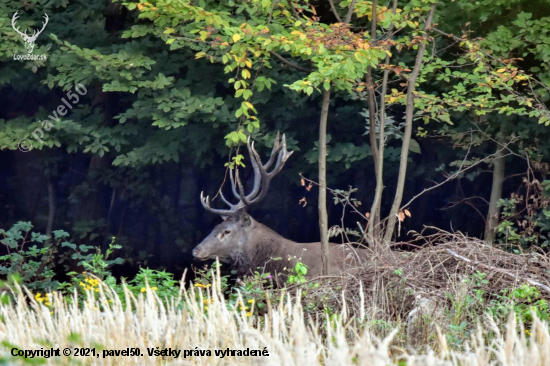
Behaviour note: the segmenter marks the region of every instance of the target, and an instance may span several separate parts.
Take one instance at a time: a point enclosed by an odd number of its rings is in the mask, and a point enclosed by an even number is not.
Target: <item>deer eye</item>
[[[228,235],[232,232],[229,230],[225,230],[224,233],[224,235]]]

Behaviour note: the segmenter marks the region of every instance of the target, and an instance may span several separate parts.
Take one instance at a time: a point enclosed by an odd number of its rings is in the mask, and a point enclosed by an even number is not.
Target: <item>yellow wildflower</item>
[[[248,318],[249,317],[252,315],[251,312],[247,312],[246,314]]]
[[[144,287],[142,287],[140,291],[142,292],[140,293],[145,293],[146,292],[146,288]]]
[[[248,300],[248,303],[254,303],[254,301],[255,300],[252,299]]]
[[[151,287],[151,290],[155,291],[159,289],[155,286],[156,287]]]

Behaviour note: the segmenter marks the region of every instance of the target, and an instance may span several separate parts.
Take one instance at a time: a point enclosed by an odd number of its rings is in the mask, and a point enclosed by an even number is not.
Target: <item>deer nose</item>
[[[192,253],[193,257],[198,258],[200,259],[201,257],[201,250],[197,247],[193,249]]]

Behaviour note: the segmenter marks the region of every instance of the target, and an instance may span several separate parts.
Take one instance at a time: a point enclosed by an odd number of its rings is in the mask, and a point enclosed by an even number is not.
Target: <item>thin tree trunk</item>
[[[56,211],[56,201],[55,186],[55,182],[52,177],[48,176],[47,178],[48,204],[49,211],[48,212],[48,217],[46,231],[46,235],[52,238],[53,226],[55,221]]]
[[[370,129],[369,133],[369,137],[375,170],[375,177],[379,171],[378,166],[379,162],[378,155],[378,149],[376,139],[376,132],[375,128],[376,124],[375,105],[374,84],[372,74],[372,66],[368,66],[366,78],[369,115],[369,125]],[[377,16],[377,0],[374,0],[372,6],[371,38],[373,42],[376,38]],[[371,223],[373,218],[371,212]],[[372,225],[370,225],[371,229]]]
[[[327,124],[330,101],[330,88],[325,91],[323,86],[323,96],[319,130],[319,189],[320,187],[318,204],[320,233],[322,254],[323,274],[328,275],[330,272],[330,262],[328,234],[328,220],[326,190],[326,158],[327,154],[326,143],[326,137]],[[345,19],[347,25],[350,21],[356,4],[356,0],[352,0]],[[330,1],[334,14],[340,23],[341,21],[335,9],[332,1]]]
[[[423,41],[418,47],[418,51],[413,70],[408,80],[407,95],[407,101],[405,119],[405,131],[403,137],[397,186],[393,204],[388,218],[388,222],[384,238],[385,243],[389,244],[392,238],[402,200],[404,189],[407,170],[408,156],[411,137],[413,124],[414,108],[414,94],[416,80],[419,74],[423,61],[423,57],[426,45]],[[428,31],[432,23],[435,10],[435,3],[432,6],[424,27],[424,32]]]
[[[493,178],[491,194],[488,213],[487,216],[487,221],[485,235],[485,240],[490,243],[493,243],[496,238],[496,231],[499,225],[500,211],[500,207],[497,206],[498,202],[502,197],[502,192],[505,175],[505,160],[502,147],[505,142],[503,131],[503,127],[501,127],[501,135],[498,139],[498,142],[495,154],[495,159],[493,163]]]
[[[327,124],[330,100],[330,90],[323,90],[323,96],[319,130],[319,174],[319,198],[318,202],[319,220],[321,242],[322,254],[323,274],[328,275],[330,272],[329,253],[328,230],[328,217],[326,201],[326,161],[327,151],[326,147],[327,131]]]
[[[382,194],[384,189],[383,180],[384,148],[385,142],[385,120],[386,116],[385,111],[385,98],[389,76],[389,69],[386,69],[383,74],[382,87],[379,106],[379,122],[378,153],[378,158],[375,162],[376,174],[376,189],[370,213],[370,223],[368,233],[369,242],[376,246],[376,241],[380,239],[381,228],[380,227]],[[393,21],[389,28],[389,40],[393,39]],[[395,14],[397,7],[397,0],[393,0],[393,14]],[[375,32],[376,23],[375,20],[376,14],[373,9],[373,27]],[[390,65],[390,56],[386,54],[385,64]],[[373,36],[373,29],[371,29],[371,39]]]

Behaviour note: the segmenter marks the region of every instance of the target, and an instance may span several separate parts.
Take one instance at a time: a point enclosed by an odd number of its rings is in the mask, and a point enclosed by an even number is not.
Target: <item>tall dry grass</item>
[[[278,304],[272,304],[269,313],[262,317],[249,316],[244,312],[228,310],[219,290],[219,282],[215,280],[212,287],[206,290],[181,287],[178,298],[171,299],[166,307],[152,290],[136,298],[126,291],[124,302],[109,288],[103,285],[99,293],[90,293],[84,306],[78,306],[76,300],[70,305],[61,295],[54,295],[51,309],[39,303],[25,289],[15,288],[15,301],[8,304],[0,304],[0,353],[4,358],[0,364],[23,365],[23,359],[11,358],[11,347],[22,349],[72,348],[95,347],[100,357],[58,357],[45,360],[48,365],[213,365],[295,365],[303,366],[328,365],[509,365],[550,365],[550,336],[548,326],[537,319],[533,322],[529,338],[520,324],[516,324],[515,317],[510,317],[505,335],[500,333],[498,325],[488,319],[489,329],[479,329],[463,353],[450,350],[443,335],[438,334],[438,351],[427,350],[421,354],[392,346],[392,339],[397,329],[384,339],[378,339],[352,319],[346,319],[345,314],[328,326],[326,319],[306,319],[298,298],[293,301],[289,295]],[[156,347],[184,350],[211,350],[212,356],[194,356],[183,358],[183,351],[179,358],[147,356],[147,349]],[[267,349],[269,356],[216,357],[213,350]],[[138,346],[144,356],[101,358],[101,347],[107,350],[120,350]],[[486,335],[490,330],[496,335],[490,342]]]

